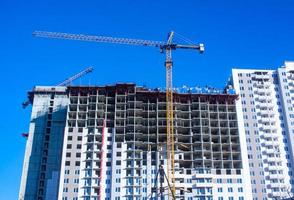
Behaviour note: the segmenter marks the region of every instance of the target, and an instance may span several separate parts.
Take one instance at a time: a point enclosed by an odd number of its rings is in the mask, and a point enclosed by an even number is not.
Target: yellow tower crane
[[[204,51],[204,44],[192,45],[185,45],[177,44],[173,43],[174,32],[172,31],[168,34],[168,38],[166,42],[160,41],[154,41],[138,39],[122,38],[101,36],[78,34],[73,34],[57,32],[37,31],[33,32],[33,36],[39,37],[61,39],[73,40],[93,42],[104,43],[110,43],[130,45],[150,46],[159,48],[161,53],[165,53],[166,57],[165,59],[166,77],[166,109],[167,131],[166,129],[167,137],[166,149],[167,165],[167,172],[168,180],[171,186],[171,190],[169,192],[169,196],[175,197],[175,182],[174,173],[175,169],[174,160],[174,147],[175,149],[174,141],[174,137],[173,100],[172,70],[173,65],[172,58],[172,50],[181,49],[186,49],[197,50],[201,53],[205,52]]]

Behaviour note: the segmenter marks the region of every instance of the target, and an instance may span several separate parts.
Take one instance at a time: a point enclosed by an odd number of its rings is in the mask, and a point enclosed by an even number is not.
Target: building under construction
[[[19,199],[24,200],[43,200],[47,199],[74,200],[82,199],[87,200],[137,200],[158,199],[160,191],[160,182],[163,181],[164,199],[173,198],[169,194],[167,181],[157,177],[157,173],[161,164],[166,170],[166,151],[167,147],[166,130],[166,95],[164,91],[148,89],[131,84],[117,84],[112,86],[74,87],[35,87],[29,94],[30,100],[33,104],[29,135],[28,136]],[[236,108],[237,95],[224,92],[215,94],[190,92],[177,92],[173,93],[173,101],[175,153],[175,193],[176,199],[199,200],[237,200],[252,199],[245,135],[240,133],[244,133],[244,128],[242,116],[238,116]]]

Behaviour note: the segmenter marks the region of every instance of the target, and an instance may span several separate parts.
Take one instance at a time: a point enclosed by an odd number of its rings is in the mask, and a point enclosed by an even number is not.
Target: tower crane
[[[73,81],[87,74],[92,72],[93,71],[93,67],[89,67],[76,74],[65,80],[57,85],[58,86],[67,86],[71,84],[72,82]],[[22,103],[22,107],[25,108],[30,104],[30,100],[29,99],[27,100]]]
[[[73,34],[57,32],[37,31],[33,32],[33,34],[36,37],[50,38],[70,40],[86,41],[90,42],[105,43],[110,43],[130,45],[134,45],[155,47],[159,48],[161,53],[165,53],[166,82],[166,103],[167,137],[166,149],[167,163],[167,171],[168,181],[171,185],[171,189],[169,192],[169,196],[175,197],[175,182],[174,173],[175,169],[174,154],[174,144],[173,107],[173,98],[172,75],[172,69],[173,65],[172,56],[172,51],[178,49],[184,49],[197,50],[201,53],[205,52],[204,51],[204,45],[200,43],[201,44],[195,45],[187,45],[177,44],[173,42],[174,32],[172,31],[168,34],[168,38],[166,42],[160,41],[155,41],[138,39],[122,38],[101,36],[78,34]]]

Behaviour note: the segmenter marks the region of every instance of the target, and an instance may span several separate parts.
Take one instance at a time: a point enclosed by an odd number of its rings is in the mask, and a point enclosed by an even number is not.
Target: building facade
[[[293,159],[294,113],[293,109],[294,103],[294,62],[286,62],[285,65],[276,70],[240,69],[233,69],[231,83],[236,91],[240,98],[237,103],[238,111],[238,115],[243,118],[244,123],[247,147],[250,171],[253,197],[254,200],[279,199],[289,198],[293,196]]]
[[[29,128],[29,135],[27,139],[21,182],[19,197],[20,200],[29,199],[27,200],[40,199],[55,199],[58,193],[58,189],[60,173],[63,139],[64,130],[65,126],[67,109],[69,100],[68,99],[65,87],[35,87],[34,92],[29,94],[34,100],[34,104],[32,108],[30,125]]]
[[[117,84],[112,86],[94,87],[37,87],[29,94],[33,105],[32,114],[24,164],[20,194],[20,199],[28,200],[32,199],[89,200],[124,200],[133,199],[148,200],[153,194],[153,199],[157,199],[159,191],[159,181],[156,185],[156,176],[161,164],[167,173],[166,162],[166,103],[164,92],[138,87],[133,84]],[[243,120],[236,107],[237,95],[224,93],[219,94],[174,93],[174,123],[175,145],[175,183],[177,199],[198,200],[237,200],[252,199],[246,144],[243,123],[238,124],[239,120]],[[168,199],[168,183],[164,181],[165,193],[165,199]]]

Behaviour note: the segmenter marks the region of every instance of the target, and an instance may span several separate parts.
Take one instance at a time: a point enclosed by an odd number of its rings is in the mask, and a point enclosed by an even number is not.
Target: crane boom
[[[89,67],[71,77],[62,82],[57,85],[58,86],[66,86],[70,85],[71,82],[93,71],[93,67]],[[28,99],[22,103],[22,107],[25,108],[31,103],[29,99]]]
[[[201,44],[195,45],[187,45],[177,44],[173,43],[174,32],[172,31],[169,33],[167,42],[160,41],[156,41],[137,39],[123,38],[100,36],[89,35],[79,34],[74,34],[55,32],[40,31],[36,31],[32,34],[37,37],[50,38],[70,40],[75,40],[92,42],[105,43],[110,43],[130,45],[136,45],[156,47],[159,48],[161,53],[165,53],[166,57],[165,61],[166,75],[166,112],[167,128],[166,132],[167,136],[166,147],[167,171],[168,181],[170,182],[171,188],[168,196],[174,198],[175,194],[175,180],[174,173],[175,169],[174,158],[175,140],[174,135],[173,102],[172,76],[172,69],[173,65],[172,58],[172,50],[181,49],[199,50],[200,54],[204,52],[204,45],[200,43]]]
[[[85,69],[77,74],[76,74],[73,76],[58,84],[57,86],[66,86],[68,85],[73,81],[83,76],[88,73],[92,72],[93,71],[93,67],[89,67]]]
[[[83,41],[95,42],[106,43],[124,44],[129,45],[137,45],[148,46],[159,47],[164,45],[166,43],[159,41],[154,41],[138,39],[120,38],[116,37],[98,36],[91,35],[77,34],[62,33],[56,32],[38,31],[34,31],[33,34],[34,36],[39,37],[51,38],[60,39],[76,40]]]
[[[187,49],[195,49],[200,51],[200,53],[204,52],[204,45],[200,43],[199,45],[182,45],[178,44],[168,43],[161,41],[156,41],[139,39],[119,38],[117,37],[99,36],[92,35],[78,34],[65,33],[57,32],[39,31],[35,31],[31,34],[36,37],[49,38],[59,39],[72,40],[84,41],[102,43],[113,43],[117,44],[134,45],[146,46],[157,47],[161,49],[162,50],[169,48],[173,50],[178,49],[176,48]]]

